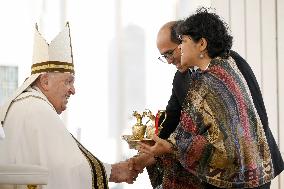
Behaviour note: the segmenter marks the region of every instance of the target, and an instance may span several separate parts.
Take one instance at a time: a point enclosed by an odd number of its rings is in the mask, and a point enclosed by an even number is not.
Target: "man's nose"
[[[169,64],[173,64],[174,62],[174,57],[170,57],[168,58],[167,59],[167,63]]]
[[[70,92],[73,96],[75,93],[75,88],[73,84],[70,89]]]

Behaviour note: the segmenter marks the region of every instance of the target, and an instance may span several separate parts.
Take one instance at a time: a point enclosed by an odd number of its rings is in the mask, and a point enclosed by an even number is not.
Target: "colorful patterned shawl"
[[[177,146],[179,157],[179,161],[186,170],[198,177],[203,181],[218,187],[227,188],[254,187],[267,183],[274,177],[274,173],[269,149],[261,121],[254,106],[252,98],[246,82],[232,58],[225,60],[220,58],[216,58],[211,61],[207,70],[202,73],[195,75],[190,84],[189,90],[183,106],[181,120],[173,136],[175,136],[175,145]]]

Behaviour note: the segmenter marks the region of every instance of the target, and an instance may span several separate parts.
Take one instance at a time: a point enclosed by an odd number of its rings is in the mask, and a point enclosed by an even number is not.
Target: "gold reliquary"
[[[159,110],[156,115],[156,116],[152,114],[152,112],[148,109],[147,109],[142,113],[141,114],[136,111],[134,111],[132,115],[136,118],[136,122],[132,127],[132,135],[123,135],[122,138],[123,139],[128,143],[130,149],[135,149],[139,141],[143,142],[150,145],[154,145],[155,142],[152,139],[154,135],[158,135],[166,119],[166,114],[165,110]],[[163,121],[159,119],[164,112],[164,116]],[[142,120],[147,118],[146,122]],[[159,126],[159,122],[161,123]],[[144,122],[145,124],[142,123]]]

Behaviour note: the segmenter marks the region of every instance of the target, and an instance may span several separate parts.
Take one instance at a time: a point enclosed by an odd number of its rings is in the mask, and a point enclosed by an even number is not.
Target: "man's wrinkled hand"
[[[136,179],[139,173],[139,172],[134,169],[131,169],[131,166],[130,166],[128,161],[123,161],[125,162],[121,162],[114,164],[112,164],[112,168],[110,177],[109,181],[112,182],[118,183],[125,182],[129,184],[132,184]]]

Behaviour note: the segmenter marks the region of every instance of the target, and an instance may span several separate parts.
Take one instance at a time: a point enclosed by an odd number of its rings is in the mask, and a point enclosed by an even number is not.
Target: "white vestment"
[[[2,140],[0,140],[0,164],[27,164],[40,165],[49,168],[49,176],[48,185],[43,187],[46,189],[94,189],[92,181],[92,170],[88,161],[79,148],[76,142],[66,128],[52,105],[41,91],[30,87],[15,99],[11,105],[6,116],[3,126],[6,137]]]

